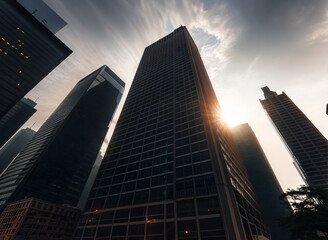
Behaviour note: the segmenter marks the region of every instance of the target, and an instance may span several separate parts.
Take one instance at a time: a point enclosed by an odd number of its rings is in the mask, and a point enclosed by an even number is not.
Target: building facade
[[[32,139],[36,132],[29,128],[25,128],[27,129],[22,129],[12,138],[0,149],[0,175],[7,167],[10,163],[24,148],[31,139]]]
[[[290,240],[290,232],[279,224],[279,218],[285,217],[291,214],[292,211],[287,201],[284,203],[279,199],[283,191],[267,159],[255,134],[249,125],[246,123],[233,127],[231,130],[242,158],[259,203],[269,228],[270,228],[271,234],[273,240]]]
[[[0,187],[1,191],[0,200],[0,206],[3,208],[7,202],[15,201],[29,197],[33,197],[55,203],[76,206],[101,146],[108,129],[108,126],[114,114],[123,92],[125,83],[117,77],[107,66],[103,66],[79,81],[73,89],[52,114],[42,126],[25,148],[15,159],[0,177]]]
[[[0,68],[1,75],[0,78],[0,119],[24,96],[59,64],[70,55],[72,51],[64,44],[50,31],[41,23],[35,18],[22,6],[17,1],[7,0],[4,0],[0,2]]]
[[[0,217],[0,240],[68,240],[72,238],[76,224],[81,213],[80,210],[68,207],[58,205],[48,202],[33,198],[26,199],[10,203]]]
[[[267,87],[263,87],[262,89],[264,93],[265,99],[260,101],[263,107],[269,116],[280,135],[284,141],[295,161],[294,164],[299,171],[305,182],[311,186],[316,187],[320,187],[328,189],[328,141],[306,116],[284,92],[278,95],[276,92],[272,91]]]
[[[172,33],[149,46],[145,50],[137,71],[124,106],[89,197],[85,211],[75,235],[75,239],[127,239],[132,240],[157,239],[200,239],[204,240],[215,239],[254,239],[258,238],[269,239],[269,235],[262,218],[245,170],[228,126],[220,120],[221,110],[196,46],[185,27],[180,27]]]
[[[30,99],[24,98],[22,98],[19,102],[12,107],[0,120],[0,149],[15,133],[37,110],[35,109],[36,103]]]

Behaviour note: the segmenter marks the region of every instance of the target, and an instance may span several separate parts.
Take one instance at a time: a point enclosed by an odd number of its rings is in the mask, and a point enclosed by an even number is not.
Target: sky
[[[328,117],[325,113],[325,108],[328,101],[328,0],[231,0],[227,1],[217,0],[65,0],[43,0],[69,24],[55,35],[74,52],[32,90],[27,96],[33,100],[37,99],[37,113],[24,125],[37,130],[80,79],[101,66],[107,64],[126,84],[126,90],[108,133],[107,144],[117,120],[145,47],[168,34],[181,25],[186,26],[198,47],[209,76],[228,123],[231,126],[248,122],[257,136],[283,189],[295,188],[304,183],[293,165],[293,160],[258,100],[263,98],[261,87],[268,86],[279,94],[284,91],[308,117],[324,135],[328,137]]]

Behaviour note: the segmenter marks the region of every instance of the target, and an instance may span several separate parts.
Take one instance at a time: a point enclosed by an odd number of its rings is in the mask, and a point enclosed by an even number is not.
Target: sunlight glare
[[[235,105],[235,104],[230,102],[230,103],[223,104],[222,108],[223,116],[227,124],[231,127],[247,122],[247,119],[245,111],[239,106]]]

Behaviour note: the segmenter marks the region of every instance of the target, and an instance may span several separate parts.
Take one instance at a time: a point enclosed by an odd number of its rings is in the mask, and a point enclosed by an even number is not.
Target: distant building
[[[114,114],[123,92],[125,83],[117,77],[107,66],[103,66],[78,82],[68,95],[57,108],[42,126],[25,148],[15,159],[0,177],[0,188],[2,192],[0,196],[0,207],[3,207],[9,201],[15,201],[29,197],[33,197],[59,204],[68,204],[73,206],[77,205],[84,187],[108,129],[108,126]]]
[[[22,6],[16,0],[2,0],[0,3],[0,64],[0,119],[23,97],[37,84],[57,66],[73,52],[64,44],[49,30]]]
[[[21,239],[28,240],[68,240],[72,238],[78,219],[82,211],[74,208],[62,206],[48,202],[33,198],[26,199],[10,203],[3,212],[0,217],[0,240],[17,240]]]
[[[295,161],[295,165],[299,171],[305,182],[314,187],[320,187],[328,189],[328,141],[304,114],[284,92],[279,95],[276,92],[272,91],[267,87],[263,87],[262,90],[264,93],[265,99],[260,101],[263,107],[266,111],[274,124],[280,135],[288,147]]]
[[[36,132],[31,129],[27,128],[21,130],[3,146],[0,150],[0,175],[7,167],[10,163],[24,148],[28,142],[32,139]]]
[[[261,147],[256,136],[249,125],[245,124],[239,125],[232,128],[232,133],[242,157],[245,166],[250,180],[252,184],[263,213],[272,235],[272,240],[290,240],[290,234],[288,230],[279,225],[279,218],[288,216],[291,212],[291,209],[288,209],[288,201],[286,204],[282,204],[282,202],[279,198],[283,191]]]
[[[31,100],[26,98],[22,98],[15,106],[10,109],[10,111],[1,118],[0,119],[0,148],[7,142],[32,115],[37,111],[34,107],[37,106],[35,102]]]
[[[218,116],[222,113],[217,99],[197,48],[186,27],[181,26],[173,32],[147,47],[144,52],[116,127],[102,162],[74,239],[136,239],[159,240],[188,239],[217,240],[234,239],[243,240],[260,238],[269,239],[270,235],[262,217],[261,211],[229,128]]]

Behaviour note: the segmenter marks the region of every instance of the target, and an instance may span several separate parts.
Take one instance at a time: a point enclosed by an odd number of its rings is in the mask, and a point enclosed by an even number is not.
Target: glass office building
[[[25,128],[27,129],[22,129],[5,144],[0,150],[0,175],[7,167],[11,162],[24,148],[31,139],[32,139],[36,132],[29,128]]]
[[[123,92],[125,83],[117,77],[107,66],[103,66],[78,82],[73,89],[41,127],[25,148],[15,159],[0,177],[0,207],[4,207],[7,202],[15,201],[29,197],[33,197],[55,203],[76,206],[97,156],[108,129],[108,126],[114,114]]]
[[[231,130],[241,155],[250,180],[252,184],[266,221],[270,229],[273,240],[290,240],[290,232],[279,224],[279,218],[286,217],[293,211],[289,206],[287,199],[284,205],[280,198],[280,197],[283,192],[279,183],[255,134],[250,126],[246,123],[233,127]]]
[[[24,96],[59,64],[70,55],[72,51],[63,43],[49,30],[22,6],[16,0],[2,0],[0,4],[0,70],[1,74],[0,79],[0,119]]]
[[[19,102],[12,107],[1,119],[0,117],[0,149],[15,133],[15,132],[19,130],[19,129],[37,110],[35,109],[36,103],[30,99],[26,98],[22,98]]]
[[[306,116],[284,92],[278,95],[276,92],[272,91],[266,86],[261,89],[264,93],[265,99],[260,101],[263,107],[269,116],[280,135],[284,141],[295,161],[295,166],[299,171],[305,182],[314,187],[320,187],[328,189],[328,141]]]
[[[84,215],[81,219],[74,239],[127,239],[132,240],[157,239],[200,239],[204,240],[237,239],[250,239],[254,236],[270,237],[264,224],[250,183],[234,142],[229,128],[220,118],[221,110],[196,46],[185,27],[180,28],[146,48],[140,63],[124,106],[89,197]]]

